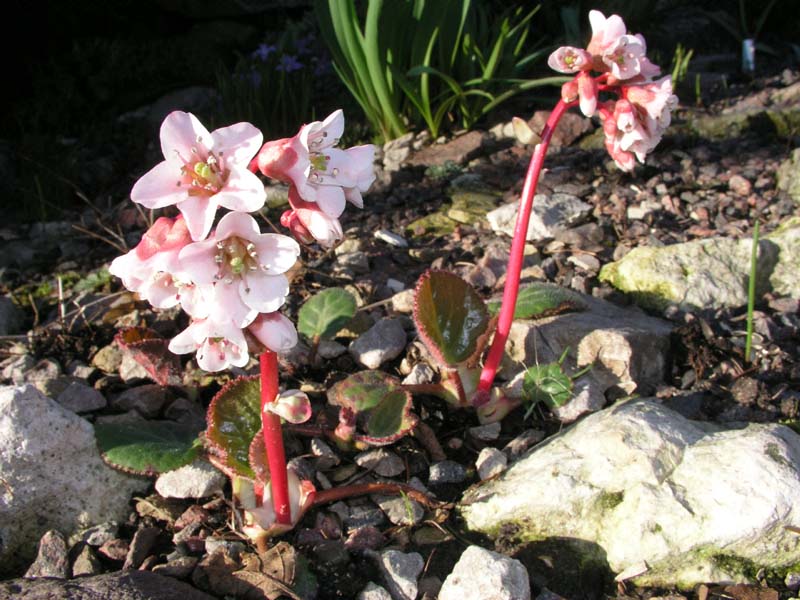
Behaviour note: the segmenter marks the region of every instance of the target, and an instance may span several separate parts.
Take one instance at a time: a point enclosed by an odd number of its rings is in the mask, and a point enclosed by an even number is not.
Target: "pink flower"
[[[325,248],[334,247],[344,236],[342,228],[338,219],[323,211],[316,203],[302,201],[293,185],[289,190],[289,197],[290,205],[294,208],[283,213],[281,217],[281,224],[289,229],[295,237],[304,243],[309,244],[315,241]]]
[[[160,217],[143,236],[136,248],[112,261],[108,272],[120,278],[127,289],[138,293],[156,308],[169,308],[178,304],[179,298],[180,272],[179,253],[191,240],[185,221],[181,216],[176,219]]]
[[[335,148],[344,130],[344,119],[342,110],[337,110],[321,122],[317,121],[303,126],[294,137],[268,142],[262,148],[257,157],[257,166],[264,175],[294,185],[303,200],[317,204],[319,208],[333,218],[339,218],[348,200],[359,208],[363,207],[362,193],[367,191],[375,178],[373,164],[375,149],[373,145],[358,146],[345,150]]]
[[[595,114],[598,100],[598,85],[596,80],[586,71],[581,71],[576,77],[577,88],[579,100],[579,105],[582,112],[585,116],[590,117]]]
[[[261,133],[249,123],[239,123],[209,133],[196,117],[190,113],[175,111],[166,117],[160,129],[161,147],[165,160],[157,165],[138,180],[131,192],[132,200],[152,209],[176,205],[183,215],[193,240],[202,240],[207,236],[212,226],[217,207],[221,206],[236,211],[252,212],[262,207],[266,196],[260,179],[247,169],[250,160],[258,150],[263,138]]]
[[[622,86],[623,97],[646,112],[650,118],[657,120],[662,128],[666,128],[671,121],[671,111],[677,106],[678,98],[673,93],[671,76],[667,76],[657,81],[636,85]]]
[[[646,77],[657,75],[660,70],[646,58],[646,44],[642,35],[629,35],[623,20],[617,15],[612,15],[607,18],[599,11],[593,10],[588,13],[593,32],[587,51],[593,56],[594,69],[598,71],[609,71],[613,81],[627,80],[641,76]]]
[[[587,49],[590,54],[601,57],[617,44],[619,38],[627,34],[627,30],[622,18],[617,15],[612,15],[606,18],[601,11],[594,10],[589,11],[589,18],[592,29],[592,36]]]
[[[213,284],[213,299],[209,299],[211,320],[220,321],[227,318],[241,328],[252,321],[256,313],[273,313],[283,304],[288,293],[288,280],[283,274],[293,266],[300,252],[298,244],[287,236],[276,234],[261,234],[256,222],[248,213],[230,212],[221,219],[214,233],[206,240],[187,245],[179,254],[181,266],[195,284],[202,285]]]
[[[304,423],[313,415],[308,396],[300,390],[292,389],[280,393],[274,401],[264,405],[264,410],[277,415],[285,420],[294,424]]]
[[[267,314],[259,314],[255,319],[248,327],[248,331],[263,345],[270,350],[277,353],[283,352],[292,348],[296,345],[298,337],[294,326],[291,321],[279,312],[274,312]]]
[[[226,369],[231,366],[244,367],[249,361],[246,339],[242,330],[229,321],[223,322],[216,322],[211,319],[193,320],[186,329],[171,340],[168,347],[170,351],[176,354],[185,354],[197,351],[196,358],[198,366],[206,371],[215,372]]]
[[[575,73],[582,70],[590,70],[592,67],[592,55],[585,50],[569,46],[565,46],[559,48],[550,55],[548,59],[548,64],[552,69],[562,73]]]

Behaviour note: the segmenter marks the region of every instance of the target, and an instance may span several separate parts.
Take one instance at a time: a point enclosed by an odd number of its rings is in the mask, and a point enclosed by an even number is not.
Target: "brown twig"
[[[422,446],[427,450],[432,460],[436,462],[446,460],[446,456],[440,443],[431,427],[420,420],[410,434],[419,441]]]
[[[408,485],[395,483],[365,483],[328,489],[316,492],[311,506],[317,506],[334,502],[347,498],[371,494],[382,494],[405,495],[417,502],[429,508],[447,508],[453,506],[433,499],[422,492]]]

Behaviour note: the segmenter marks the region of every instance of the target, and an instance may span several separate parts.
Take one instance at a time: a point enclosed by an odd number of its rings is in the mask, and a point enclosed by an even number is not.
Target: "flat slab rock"
[[[596,564],[617,574],[645,561],[648,570],[632,580],[637,584],[688,589],[700,582],[746,582],[761,567],[781,572],[800,562],[800,537],[784,527],[800,521],[800,437],[786,426],[775,424],[752,424],[736,429],[722,430],[714,424],[691,421],[651,400],[640,400],[620,404],[592,415],[527,453],[498,478],[468,489],[459,507],[468,528],[494,536],[511,534],[516,541],[559,548],[569,546],[572,559],[581,565]]]
[[[17,579],[0,582],[0,598],[13,598],[17,600],[97,600],[104,599],[125,600],[174,600],[178,597],[182,600],[213,600],[214,597],[176,579],[147,571],[137,571],[122,571],[90,577],[84,577],[72,580],[54,579]]]
[[[687,310],[745,306],[747,297],[752,240],[717,237],[660,247],[639,247],[626,254],[621,260],[605,265],[599,275],[600,281],[607,281],[622,291],[635,294],[640,303],[660,310],[673,303]],[[800,264],[800,217],[789,220],[771,234],[761,237],[757,267],[757,298],[769,291],[792,297],[800,297],[800,279],[797,275]]]

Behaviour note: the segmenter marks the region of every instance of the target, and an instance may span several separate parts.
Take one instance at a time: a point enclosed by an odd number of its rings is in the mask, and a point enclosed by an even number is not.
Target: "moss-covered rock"
[[[800,148],[796,148],[792,154],[792,156],[781,164],[777,172],[777,187],[785,192],[797,202],[800,202]]]
[[[609,282],[618,289],[632,294],[641,305],[660,310],[671,304],[676,304],[687,310],[741,306],[746,305],[752,243],[750,239],[711,238],[663,247],[638,247],[618,261],[605,265],[599,275],[600,280]],[[760,239],[756,274],[757,280],[756,291],[758,296],[770,291],[781,295],[800,296],[800,219],[794,217],[773,233]]]

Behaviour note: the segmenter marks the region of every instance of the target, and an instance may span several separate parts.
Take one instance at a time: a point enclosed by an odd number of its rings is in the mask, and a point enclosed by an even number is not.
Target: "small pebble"
[[[501,424],[498,422],[488,424],[469,428],[469,435],[475,439],[483,441],[492,441],[497,439],[501,431]]]
[[[476,461],[476,465],[481,481],[494,476],[504,471],[507,464],[507,456],[501,451],[492,447],[486,447],[480,452]]]
[[[364,468],[370,470],[383,477],[396,477],[405,471],[405,464],[398,455],[383,448],[377,448],[358,454],[355,458],[355,463]]]
[[[398,234],[385,229],[381,229],[374,232],[374,236],[375,238],[385,242],[393,246],[401,248],[408,248],[408,243],[406,239]]]
[[[467,473],[465,468],[460,464],[454,461],[446,460],[431,465],[429,472],[429,485],[438,485],[452,483],[462,483],[467,477]]]

